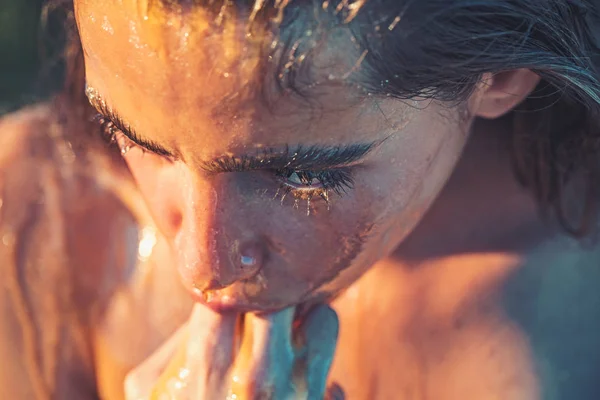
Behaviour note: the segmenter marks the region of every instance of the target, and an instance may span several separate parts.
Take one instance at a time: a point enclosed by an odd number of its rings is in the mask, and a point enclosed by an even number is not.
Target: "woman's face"
[[[274,85],[279,60],[267,61],[260,45],[267,33],[255,30],[252,36],[246,36],[246,17],[214,16],[200,9],[168,13],[141,0],[75,0],[76,12],[85,55],[88,93],[93,105],[105,114],[117,114],[138,144],[117,132],[117,140],[158,225],[171,244],[183,283],[198,299],[217,309],[270,310],[304,302],[320,301],[343,290],[380,259],[386,257],[415,226],[439,192],[461,153],[470,121],[459,111],[434,102],[407,102],[370,95],[360,88],[362,51],[356,47],[347,27],[338,27],[311,44],[310,37],[318,34],[308,28],[300,30],[296,59],[298,80],[303,79],[304,97]],[[311,48],[311,56],[301,60],[301,48]],[[302,18],[292,24],[303,25]]]

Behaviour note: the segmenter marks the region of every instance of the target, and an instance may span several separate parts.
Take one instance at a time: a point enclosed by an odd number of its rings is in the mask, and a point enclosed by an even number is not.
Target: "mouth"
[[[260,314],[265,313],[270,313],[278,311],[286,307],[286,305],[278,305],[249,301],[248,299],[223,293],[220,291],[213,291],[209,290],[203,291],[199,289],[194,289],[190,292],[194,301],[203,305],[220,314],[243,313],[256,313]]]

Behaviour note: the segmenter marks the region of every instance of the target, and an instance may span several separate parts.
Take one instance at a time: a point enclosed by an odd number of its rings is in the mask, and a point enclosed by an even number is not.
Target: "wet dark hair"
[[[459,103],[467,99],[484,73],[494,73],[523,68],[531,69],[542,78],[536,90],[508,116],[513,126],[510,140],[514,168],[517,179],[533,193],[543,214],[555,217],[566,231],[575,236],[582,236],[596,228],[600,190],[600,78],[598,67],[600,21],[598,6],[590,0],[314,0],[154,0],[172,12],[185,12],[192,7],[204,7],[219,17],[230,8],[247,17],[253,23],[279,30],[289,49],[311,24],[296,24],[305,10],[304,15],[316,15],[315,10],[328,16],[330,23],[347,24],[361,50],[361,75],[368,84],[364,89],[374,94],[406,99],[421,97]],[[64,88],[57,98],[66,118],[84,118],[87,107],[84,95],[83,61],[76,29],[70,31]],[[282,86],[302,93],[302,76],[297,69],[287,68]],[[53,7],[62,2],[65,24],[75,27],[69,0],[55,1]],[[576,188],[570,184],[574,181],[582,182]]]

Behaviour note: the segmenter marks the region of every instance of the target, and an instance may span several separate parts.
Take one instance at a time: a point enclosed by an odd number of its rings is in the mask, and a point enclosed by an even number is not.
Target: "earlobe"
[[[477,88],[470,99],[469,106],[472,115],[483,118],[492,119],[500,117],[513,109],[530,95],[540,81],[540,77],[529,69],[519,69],[493,74],[485,74]]]

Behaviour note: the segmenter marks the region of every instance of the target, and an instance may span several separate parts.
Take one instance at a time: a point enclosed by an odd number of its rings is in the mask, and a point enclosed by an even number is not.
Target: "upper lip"
[[[249,312],[264,313],[276,311],[280,308],[268,305],[239,300],[228,296],[215,294],[212,297],[210,293],[203,293],[198,290],[191,291],[193,300],[204,305],[218,313],[245,313]]]

